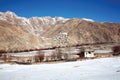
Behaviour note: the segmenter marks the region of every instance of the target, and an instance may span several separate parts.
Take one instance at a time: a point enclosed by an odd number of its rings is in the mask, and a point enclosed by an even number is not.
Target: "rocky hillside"
[[[1,52],[8,51],[20,51],[24,50],[37,49],[49,47],[55,46],[58,45],[54,42],[61,40],[65,40],[58,37],[60,39],[58,40],[54,40],[58,38],[56,36],[61,33],[66,33],[61,35],[63,36],[66,35],[67,37],[66,42],[61,42],[63,46],[67,42],[67,44],[71,45],[86,44],[92,43],[111,42],[120,42],[120,24],[116,23],[108,23],[110,22],[99,23],[89,19],[77,19],[75,18],[71,19],[67,19],[60,17],[50,18],[52,17],[38,17],[26,18],[17,16],[15,13],[9,11],[5,12],[1,12],[0,15],[0,50]]]

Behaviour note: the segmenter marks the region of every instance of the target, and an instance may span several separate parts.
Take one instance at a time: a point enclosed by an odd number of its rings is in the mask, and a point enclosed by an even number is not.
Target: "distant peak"
[[[15,13],[10,11],[7,11],[3,13],[8,14],[14,15],[12,14],[17,15]]]
[[[14,12],[8,11],[3,13],[5,14],[3,15],[8,16],[17,16]]]
[[[11,13],[11,14],[15,12],[9,11],[4,12],[7,13]]]

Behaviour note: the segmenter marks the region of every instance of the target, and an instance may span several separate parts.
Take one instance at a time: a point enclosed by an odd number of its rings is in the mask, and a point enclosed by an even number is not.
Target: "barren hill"
[[[17,16],[15,13],[8,11],[6,12],[1,12],[0,15],[0,50],[4,52],[5,51],[18,51],[25,50],[36,49],[52,47],[54,43],[54,37],[60,33],[61,32],[63,32],[67,34],[68,38],[68,43],[72,45],[95,43],[110,42],[120,42],[120,24],[116,23],[111,23],[107,22],[101,23],[97,22],[87,19],[78,19],[80,18],[67,19],[60,17],[58,17],[52,18],[48,16],[46,17],[33,17],[28,19],[26,18]]]

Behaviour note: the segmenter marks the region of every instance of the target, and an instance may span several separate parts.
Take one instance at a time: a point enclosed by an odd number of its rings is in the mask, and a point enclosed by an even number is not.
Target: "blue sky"
[[[89,18],[99,22],[105,22],[107,21],[112,22],[116,22],[120,23],[120,0],[0,0],[0,12],[4,12],[9,11],[15,12],[16,14],[20,16],[29,18],[35,16],[40,16],[38,17],[46,16],[50,16],[52,17],[59,16],[67,18]]]

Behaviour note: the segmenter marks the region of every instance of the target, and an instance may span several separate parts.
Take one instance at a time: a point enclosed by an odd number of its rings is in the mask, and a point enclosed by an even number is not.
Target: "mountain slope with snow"
[[[72,62],[61,63],[55,64],[51,64],[31,65],[14,65],[4,64],[0,64],[0,79],[3,80],[40,80],[38,79],[43,80],[119,80],[120,78],[120,59],[119,57],[117,58],[108,58],[98,59],[82,61]]]
[[[54,39],[56,35],[57,35],[61,32],[68,34],[68,43],[72,45],[85,44],[98,43],[107,42],[120,42],[120,24],[116,23],[111,23],[107,22],[103,23],[95,22],[95,21],[91,19],[81,18],[75,18],[69,19],[71,18],[55,17],[53,18],[48,16],[44,17],[33,17],[29,18],[21,17],[17,16],[15,13],[8,11],[6,12],[0,12],[0,26],[1,30],[2,30],[0,33],[0,51],[19,51],[24,50],[44,48],[49,47],[56,46]],[[11,47],[12,45],[16,45],[12,48]],[[3,32],[4,34],[6,35],[2,36]],[[9,38],[11,36],[14,38]],[[7,38],[11,40],[9,40],[5,39]],[[4,30],[6,31],[2,32]],[[21,45],[25,44],[24,45],[24,46]],[[17,35],[19,36],[16,36]]]

